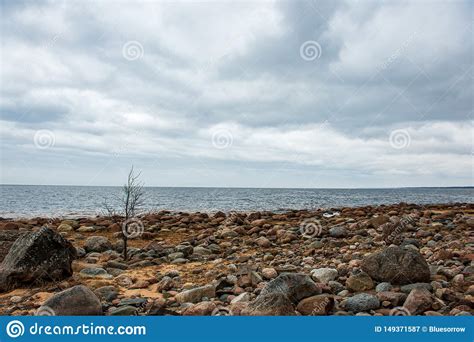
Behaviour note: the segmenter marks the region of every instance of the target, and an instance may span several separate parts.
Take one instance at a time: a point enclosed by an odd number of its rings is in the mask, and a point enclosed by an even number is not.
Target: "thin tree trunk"
[[[127,243],[128,239],[126,235],[124,235],[123,240],[123,258],[125,262],[128,258],[127,247]]]

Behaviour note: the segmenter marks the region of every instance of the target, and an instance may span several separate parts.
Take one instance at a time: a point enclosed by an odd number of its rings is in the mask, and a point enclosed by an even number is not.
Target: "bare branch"
[[[139,212],[143,207],[145,202],[143,184],[139,181],[140,173],[135,174],[133,166],[132,166],[127,178],[127,183],[122,188],[122,195],[119,201],[120,203],[120,209],[121,213],[124,218],[123,229],[125,230],[122,235],[123,241],[123,256],[126,261],[127,257],[127,240],[128,220],[137,216]],[[117,217],[118,212],[112,208],[105,200],[104,203],[104,207],[110,217]]]

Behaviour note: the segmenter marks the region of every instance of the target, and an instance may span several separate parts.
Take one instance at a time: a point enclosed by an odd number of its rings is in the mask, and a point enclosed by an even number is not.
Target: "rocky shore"
[[[139,216],[136,220],[135,230],[129,238],[128,261],[122,258],[122,224],[118,217],[79,218],[66,220],[42,218],[10,220],[0,218],[0,314],[7,315],[471,315],[474,311],[474,204],[421,205],[401,204],[325,210],[295,210],[282,213],[263,212],[241,213],[187,213],[163,211]]]

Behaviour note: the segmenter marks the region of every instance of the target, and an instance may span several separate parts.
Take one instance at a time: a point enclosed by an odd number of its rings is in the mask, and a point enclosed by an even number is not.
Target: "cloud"
[[[471,147],[472,143],[472,2],[429,3],[415,2],[340,2],[326,1],[214,3],[123,2],[77,3],[47,1],[40,3],[2,4],[2,65],[0,72],[2,87],[0,102],[2,130],[2,183],[54,183],[58,181],[81,184],[119,182],[119,178],[104,176],[102,160],[124,169],[135,160],[152,174],[160,173],[155,164],[177,176],[161,176],[159,181],[151,177],[151,185],[216,185],[216,175],[226,180],[223,185],[267,186],[264,175],[277,175],[281,186],[322,186],[309,177],[307,182],[294,180],[300,172],[323,177],[333,186],[361,186],[411,185],[416,179],[426,185],[472,185]],[[55,136],[54,146],[39,152],[33,138],[38,130],[50,130]],[[301,45],[309,41],[316,41],[321,49],[315,59],[301,58]],[[390,143],[391,134],[398,130],[408,133],[410,146],[395,148]],[[46,163],[59,161],[60,176],[36,176]],[[131,43],[137,55],[127,55]],[[183,181],[183,169],[190,170]],[[254,169],[263,177],[255,178]]]

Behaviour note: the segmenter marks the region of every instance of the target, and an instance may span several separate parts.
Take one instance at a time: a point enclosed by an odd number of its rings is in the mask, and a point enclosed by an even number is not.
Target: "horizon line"
[[[280,189],[311,190],[378,190],[401,189],[409,189],[432,188],[474,188],[474,185],[445,186],[409,186],[387,187],[257,187],[235,186],[160,186],[162,185],[152,186],[143,185],[144,188],[200,188],[207,189],[205,188],[216,189]],[[18,184],[0,183],[0,186],[46,186],[59,187],[63,186],[70,187],[120,187],[124,185],[85,185],[63,184]]]

